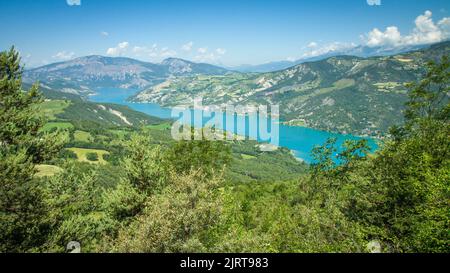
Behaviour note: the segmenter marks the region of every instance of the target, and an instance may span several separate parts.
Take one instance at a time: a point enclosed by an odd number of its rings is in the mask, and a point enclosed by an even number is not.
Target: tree
[[[103,189],[99,184],[99,177],[97,171],[97,166],[89,165],[87,169],[81,164],[72,162],[65,164],[63,172],[52,177],[47,182],[44,187],[45,201],[49,209],[48,222],[52,224],[49,227],[50,232],[45,246],[44,251],[55,252],[64,252],[68,243],[72,241],[80,242],[82,252],[88,252],[95,251],[97,244],[100,244],[105,237],[114,233],[118,228],[119,224],[110,217],[109,211],[104,209]]]
[[[87,160],[95,162],[96,160],[97,162],[99,158],[97,153],[87,153],[86,156]]]
[[[42,198],[42,193],[39,182],[33,178],[35,171],[34,165],[49,159],[59,151],[65,141],[57,133],[49,134],[41,134],[39,130],[45,122],[43,118],[37,114],[39,105],[42,100],[38,90],[38,84],[36,84],[27,92],[22,91],[22,71],[19,53],[12,47],[9,51],[0,53],[0,242],[0,252],[16,252],[31,251],[39,246],[45,238],[44,233],[46,229],[46,208]]]
[[[157,194],[151,195],[147,201],[143,213],[129,226],[124,227],[120,232],[117,240],[108,250],[122,252],[137,252],[150,253],[155,252],[159,253],[164,252],[172,253],[183,252],[204,252],[210,249],[208,231],[219,223],[222,207],[222,201],[220,187],[222,181],[221,177],[208,177],[201,171],[193,171],[186,175],[171,174],[167,187]]]
[[[397,133],[391,141],[387,141],[382,148],[373,159],[353,171],[347,199],[347,206],[344,210],[350,218],[359,222],[367,227],[369,237],[381,239],[388,250],[398,252],[448,252],[450,236],[448,232],[448,225],[450,218],[448,212],[448,205],[450,186],[450,131],[449,114],[450,104],[448,100],[450,68],[448,57],[443,57],[441,63],[429,63],[426,75],[420,82],[410,84],[409,100],[405,114],[406,125],[394,128]]]
[[[337,150],[335,146],[337,139],[335,138],[329,138],[324,145],[314,147],[312,151],[312,155],[314,162],[310,165],[310,169],[313,179],[322,174],[326,174],[333,171],[336,167],[336,164],[333,158]]]
[[[150,137],[142,134],[134,134],[131,138],[131,140],[125,143],[128,153],[122,163],[128,181],[132,185],[141,193],[151,194],[159,191],[164,187],[167,178],[168,168],[163,157],[163,153],[161,147],[152,144]]]
[[[407,103],[407,109],[405,113],[405,117],[409,122],[408,126],[420,120],[427,120],[432,119],[436,120],[449,121],[450,117],[450,105],[448,105],[450,88],[450,64],[448,56],[444,55],[439,63],[431,61],[427,64],[427,72],[424,78],[417,83],[413,82],[408,84],[410,90],[409,95],[409,100]]]
[[[45,239],[46,221],[46,208],[42,198],[42,193],[38,183],[34,178],[35,170],[34,166],[50,158],[58,152],[65,140],[56,133],[50,134],[42,134],[39,130],[45,122],[43,118],[36,113],[42,98],[38,91],[38,84],[35,84],[27,93],[21,90],[21,83],[22,70],[20,66],[20,58],[18,52],[12,47],[9,51],[0,53],[0,243],[0,252],[22,252],[36,250]]]
[[[167,161],[171,163],[171,165],[177,173],[183,174],[187,174],[194,170],[196,171],[200,169],[208,176],[212,176],[215,172],[219,173],[227,165],[231,162],[231,149],[225,142],[219,141],[199,140],[195,140],[183,140],[176,143],[167,153]]]

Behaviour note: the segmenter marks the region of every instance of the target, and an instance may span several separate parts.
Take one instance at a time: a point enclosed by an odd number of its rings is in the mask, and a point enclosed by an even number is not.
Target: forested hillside
[[[450,106],[449,101],[450,63],[447,57],[426,65],[423,79],[408,84],[405,123],[390,129],[390,136],[378,152],[369,155],[366,141],[347,141],[342,152],[336,153],[333,139],[313,150],[314,164],[307,166],[295,160],[286,148],[271,152],[260,152],[257,143],[246,141],[219,142],[199,141],[174,142],[168,137],[170,124],[114,105],[87,103],[67,98],[43,98],[37,84],[23,92],[19,54],[14,49],[0,53],[0,252],[65,252],[68,241],[80,242],[82,252],[402,252],[449,252],[450,138]]]
[[[351,56],[337,56],[317,61],[300,64],[284,70],[268,73],[246,73],[209,76],[199,75],[188,77],[178,77],[169,79],[136,95],[132,100],[142,102],[155,102],[164,106],[192,105],[192,99],[202,96],[204,105],[224,105],[228,103],[246,105],[263,105],[276,104],[280,105],[281,118],[288,124],[310,127],[323,130],[365,136],[385,136],[391,126],[403,123],[404,103],[408,100],[406,84],[424,76],[426,62],[435,61],[450,54],[450,42],[444,42],[416,51],[389,56],[363,58]]]

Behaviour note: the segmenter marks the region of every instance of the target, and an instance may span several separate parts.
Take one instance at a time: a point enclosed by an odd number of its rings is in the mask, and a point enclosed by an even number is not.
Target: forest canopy
[[[450,153],[449,95],[450,63],[447,55],[437,62],[429,62],[425,78],[409,84],[409,98],[404,123],[390,129],[391,137],[384,140],[380,149],[371,155],[365,141],[347,141],[336,156],[336,142],[332,138],[312,151],[315,161],[308,169],[290,161],[280,153],[270,155],[285,166],[271,165],[277,167],[270,181],[258,181],[258,172],[271,172],[257,167],[271,159],[257,153],[244,143],[200,141],[164,142],[164,131],[150,127],[105,129],[95,124],[78,120],[62,126],[67,120],[60,121],[59,128],[45,131],[46,116],[39,110],[44,101],[38,83],[23,91],[19,53],[13,48],[0,54],[0,252],[65,252],[67,244],[72,241],[80,242],[82,252],[371,252],[449,252]],[[238,166],[232,164],[237,160],[255,168],[254,179],[245,179]],[[296,171],[297,175],[287,175],[286,167]],[[42,169],[53,172],[49,175],[38,175]],[[86,156],[86,162],[76,160]],[[380,246],[371,250],[368,245]]]

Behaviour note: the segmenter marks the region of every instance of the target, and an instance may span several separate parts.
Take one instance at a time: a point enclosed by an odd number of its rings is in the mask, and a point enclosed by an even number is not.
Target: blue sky
[[[0,0],[0,51],[14,45],[19,49],[27,66],[31,67],[91,54],[131,57],[147,61],[158,62],[167,57],[178,57],[200,62],[206,62],[226,65],[257,64],[272,61],[302,58],[357,45],[396,47],[408,44],[416,44],[440,41],[450,38],[450,0],[312,0],[308,1],[294,0],[290,1],[242,0],[99,0]]]

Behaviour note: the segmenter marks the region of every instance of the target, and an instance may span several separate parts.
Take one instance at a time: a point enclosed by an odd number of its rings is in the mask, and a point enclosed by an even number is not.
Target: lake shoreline
[[[291,126],[283,124],[284,121],[279,121],[279,141],[277,146],[289,149],[297,160],[307,163],[312,162],[311,152],[314,147],[318,145],[322,145],[330,138],[336,138],[338,150],[345,140],[350,140],[367,139],[372,151],[376,151],[378,148],[377,140],[372,137],[364,137],[348,134],[342,134],[334,132],[324,131],[313,128],[301,126]],[[172,118],[172,108],[165,107],[155,103],[130,102],[128,98],[139,90],[113,88],[103,88],[96,91],[96,95],[88,96],[89,100],[98,103],[114,103],[127,106],[136,111],[160,118],[170,120],[174,122],[179,118]],[[245,128],[248,125],[249,119],[242,116],[236,122]],[[259,135],[255,137],[247,134],[250,132],[245,131],[245,138],[254,139],[260,143],[266,143],[269,141],[259,139]],[[242,122],[246,122],[245,126]],[[191,111],[200,111],[198,110]]]

